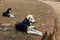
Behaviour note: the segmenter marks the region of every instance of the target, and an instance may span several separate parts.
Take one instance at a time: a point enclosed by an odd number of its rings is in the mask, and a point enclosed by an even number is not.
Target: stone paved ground
[[[46,1],[41,1],[51,6],[52,8],[53,6],[53,10],[54,9],[56,13],[55,13],[57,17],[57,23],[56,21],[57,29],[56,36],[56,40],[60,40],[60,2],[58,0],[58,2]]]
[[[34,15],[35,18],[36,19],[36,23],[35,26],[36,26],[36,29],[39,29],[40,27],[47,27],[48,28],[48,27],[51,27],[51,25],[54,26],[54,10],[49,6],[47,4],[40,2],[36,0],[17,0],[17,1],[15,1],[13,0],[13,1],[9,0],[7,1],[0,2],[0,22],[4,22],[4,23],[11,23],[13,24],[16,23],[16,21],[22,21],[27,14],[31,14]],[[4,28],[14,28],[14,26],[9,26],[10,27],[2,26],[0,25],[0,28],[2,28],[2,30],[0,30],[0,40],[40,40],[40,36],[37,35],[27,34],[26,33],[17,32],[14,30],[13,31],[10,30],[9,31],[7,30],[7,31],[3,30]],[[15,18],[7,18],[7,17],[4,17],[2,16],[2,12],[4,12],[8,7],[11,7],[13,10],[12,10],[12,14],[14,14],[16,17]],[[51,29],[50,29],[51,30]],[[37,37],[36,36],[37,36]],[[37,38],[38,37],[38,38]]]

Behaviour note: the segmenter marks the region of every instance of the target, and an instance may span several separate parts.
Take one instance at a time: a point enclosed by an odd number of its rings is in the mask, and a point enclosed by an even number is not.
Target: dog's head
[[[27,15],[26,18],[30,21],[28,22],[35,23],[36,22],[33,16],[34,15]]]
[[[12,10],[11,8],[8,8],[9,14],[8,13],[9,17],[13,18],[11,17],[15,17],[15,16],[11,14]]]

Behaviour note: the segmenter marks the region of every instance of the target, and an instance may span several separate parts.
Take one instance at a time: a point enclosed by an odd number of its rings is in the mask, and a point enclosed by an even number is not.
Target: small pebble
[[[40,18],[37,19],[40,20]]]
[[[4,31],[8,30],[8,28],[4,28]]]
[[[43,23],[41,23],[41,25],[46,25]]]

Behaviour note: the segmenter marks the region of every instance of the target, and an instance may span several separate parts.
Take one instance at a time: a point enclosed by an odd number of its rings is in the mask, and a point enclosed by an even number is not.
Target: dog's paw
[[[38,34],[41,36],[43,36],[43,33],[41,32]]]
[[[10,15],[11,19],[12,18],[16,17],[14,15]]]

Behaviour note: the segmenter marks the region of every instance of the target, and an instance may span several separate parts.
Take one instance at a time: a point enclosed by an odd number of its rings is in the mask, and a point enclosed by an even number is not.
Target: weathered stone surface
[[[1,1],[0,6],[0,14],[1,12],[0,17],[0,22],[1,22],[5,23],[3,22],[8,23],[12,23],[13,25],[18,21],[22,21],[25,17],[26,15],[31,14],[33,15],[36,20],[36,23],[34,25],[36,28],[35,29],[39,30],[44,34],[43,37],[41,37],[37,35],[30,34],[19,32],[15,30],[7,30],[3,28],[5,28],[7,27],[5,26],[0,26],[0,28],[2,28],[0,31],[0,40],[49,40],[50,34],[51,36],[54,32],[55,24],[55,17],[53,8],[52,8],[46,4],[42,3],[43,2],[39,2],[36,0],[19,0],[17,1],[6,1],[2,3]],[[9,7],[13,8],[12,9],[12,14],[15,14],[16,17],[14,18],[7,18],[2,16],[2,13]],[[14,26],[8,26],[7,28],[11,28],[14,29]],[[46,32],[46,30],[48,34],[46,35],[45,36]]]

